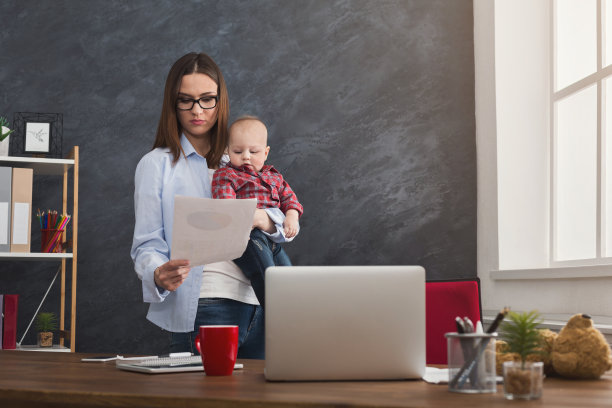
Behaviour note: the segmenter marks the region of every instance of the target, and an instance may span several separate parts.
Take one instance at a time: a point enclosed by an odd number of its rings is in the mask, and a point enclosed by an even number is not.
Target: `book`
[[[0,167],[0,252],[10,252],[10,241],[11,209],[11,205],[12,167]]]
[[[2,349],[3,327],[3,313],[4,315],[3,306],[3,296],[4,295],[0,294],[0,349]]]
[[[10,248],[11,252],[30,252],[31,222],[31,214],[33,175],[33,170],[25,168],[13,168],[12,175],[12,200],[11,209],[12,213],[11,226],[11,239]]]
[[[14,294],[4,294],[4,314],[3,325],[2,348],[5,349],[16,349],[17,327],[18,301],[18,295]]]

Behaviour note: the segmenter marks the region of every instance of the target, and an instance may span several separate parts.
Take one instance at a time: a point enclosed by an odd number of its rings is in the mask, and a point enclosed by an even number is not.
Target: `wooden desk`
[[[114,362],[100,363],[81,363],[80,358],[92,354],[31,352],[0,350],[0,407],[98,407],[102,406],[153,407],[366,407],[522,407],[544,406],[557,407],[609,407],[612,403],[612,372],[597,381],[574,381],[550,378],[545,380],[543,396],[540,400],[519,402],[505,400],[499,386],[497,393],[473,395],[449,393],[445,385],[433,385],[420,381],[334,382],[269,383],[263,377],[263,360],[241,360],[245,368],[228,377],[206,377],[202,372],[152,375],[118,370]]]

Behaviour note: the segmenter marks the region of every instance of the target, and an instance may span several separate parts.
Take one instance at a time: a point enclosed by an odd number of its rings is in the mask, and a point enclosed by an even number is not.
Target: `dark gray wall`
[[[60,112],[64,119],[64,154],[75,144],[81,147],[77,304],[77,352],[163,353],[168,336],[145,319],[146,308],[129,254],[133,229],[133,174],[139,158],[151,149],[160,109],[164,80],[171,63],[188,51],[208,52],[222,68],[229,87],[232,115],[256,114],[269,125],[271,152],[269,161],[283,172],[305,206],[301,234],[286,249],[296,265],[423,264],[430,279],[474,276],[476,272],[476,191],[472,1],[453,0],[351,1],[336,0],[218,1],[63,1],[5,0],[0,3],[0,115],[12,116],[14,112]],[[0,293],[20,293],[19,338],[23,332],[58,265],[45,263],[0,261]],[[60,208],[60,180],[36,179],[33,207]],[[59,311],[59,286],[56,282],[42,310]],[[34,228],[34,248],[38,246],[38,231]]]

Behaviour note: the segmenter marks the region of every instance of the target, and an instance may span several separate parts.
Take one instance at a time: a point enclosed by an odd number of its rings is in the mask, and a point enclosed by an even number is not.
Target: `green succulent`
[[[36,327],[38,332],[49,332],[57,330],[57,321],[55,313],[49,312],[42,312],[37,315],[36,322]]]
[[[9,124],[8,120],[4,117],[0,117],[0,142],[2,141],[11,134],[15,130],[9,130],[8,128]],[[7,132],[5,134],[3,128],[7,128]]]
[[[542,340],[538,326],[541,323],[540,314],[536,311],[516,313],[511,311],[501,325],[502,339],[508,344],[508,352],[516,353],[520,356],[523,368],[528,355],[541,353]]]

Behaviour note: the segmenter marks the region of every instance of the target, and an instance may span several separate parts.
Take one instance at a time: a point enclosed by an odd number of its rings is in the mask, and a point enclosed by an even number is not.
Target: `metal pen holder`
[[[448,352],[449,386],[449,390],[453,392],[468,393],[486,393],[497,392],[496,380],[495,339],[498,333],[484,333],[480,334],[476,333],[461,334],[457,333],[446,333]]]

